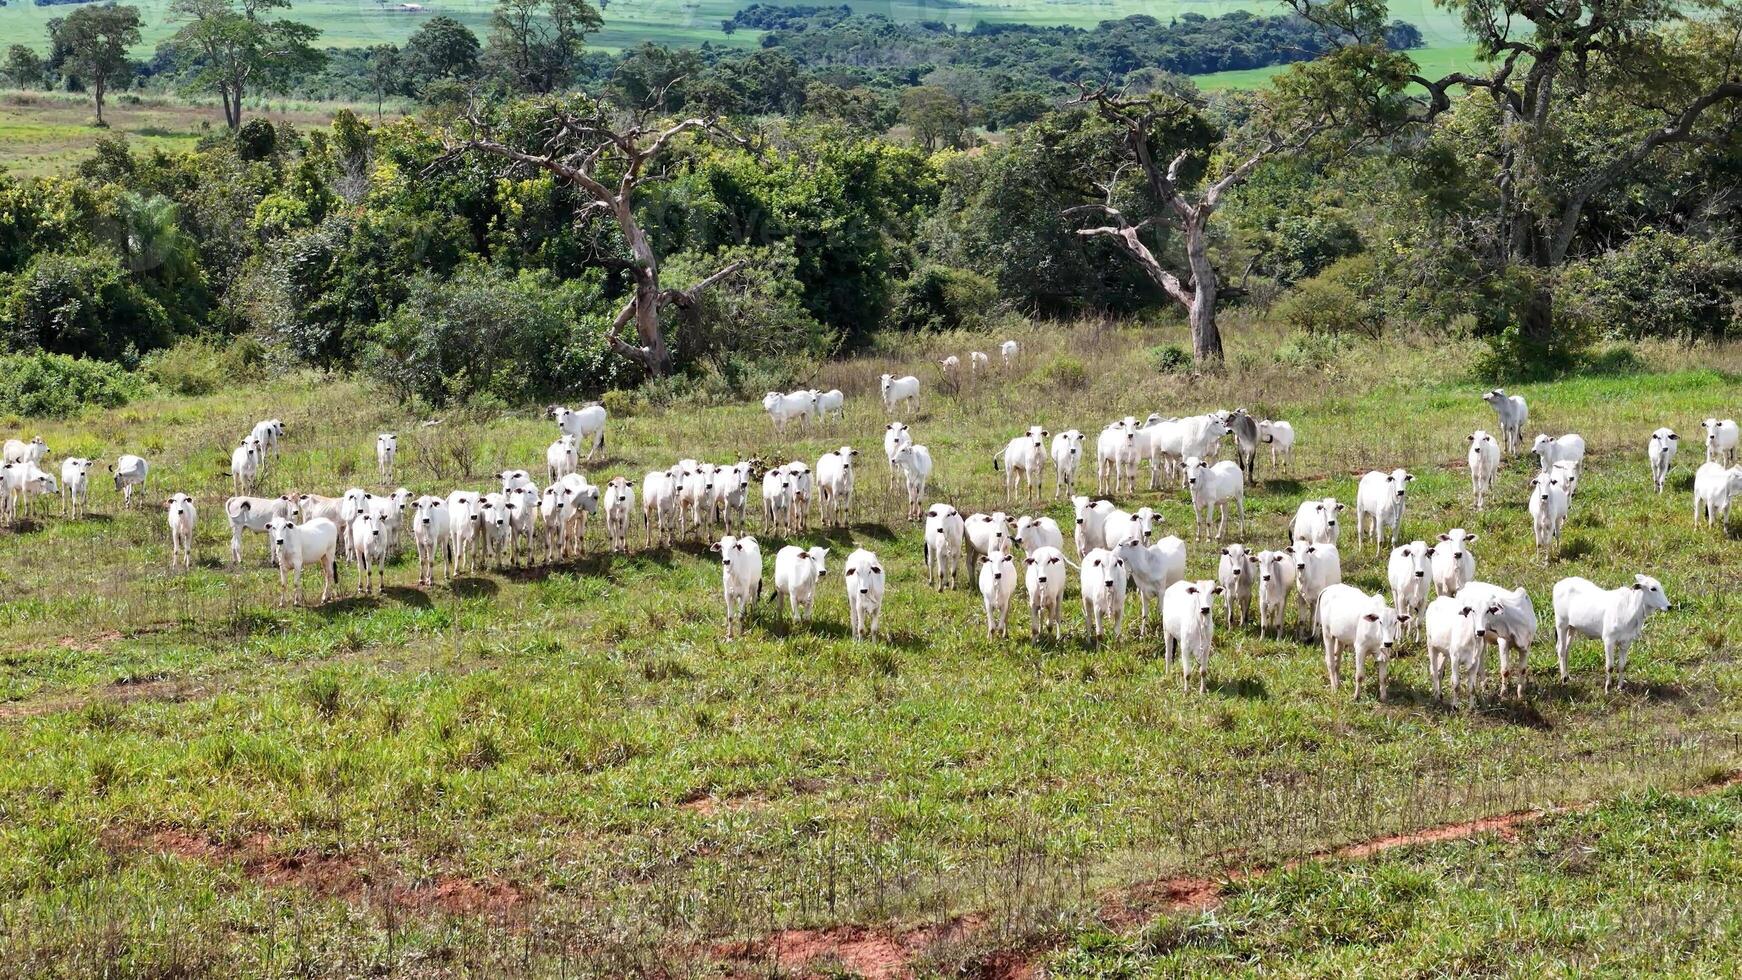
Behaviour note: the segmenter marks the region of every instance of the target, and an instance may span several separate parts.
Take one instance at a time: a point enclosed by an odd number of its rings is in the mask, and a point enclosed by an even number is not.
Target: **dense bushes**
[[[929,263],[918,269],[898,287],[888,325],[901,330],[937,330],[964,327],[972,328],[980,318],[994,309],[999,301],[997,285],[990,279],[973,271]]]
[[[1619,248],[1568,266],[1561,274],[1556,313],[1568,327],[1598,337],[1637,339],[1646,336],[1668,336],[1687,340],[1734,335],[1742,325],[1742,257],[1729,243],[1710,241],[1653,229],[1638,235]]]
[[[141,372],[154,383],[167,391],[192,396],[208,394],[226,386],[256,380],[265,375],[266,349],[253,337],[241,337],[228,341],[217,341],[207,338],[187,338],[171,347],[148,356],[141,365]]]
[[[99,250],[77,253],[45,252],[35,255],[26,267],[14,276],[5,297],[4,345],[15,351],[41,350],[130,362],[144,352],[169,344],[173,337],[171,317],[134,276],[124,269],[117,257]]]
[[[32,354],[0,355],[0,412],[31,417],[62,417],[74,414],[88,406],[115,407],[124,404],[138,392],[138,382],[115,364],[57,354],[39,352]]]

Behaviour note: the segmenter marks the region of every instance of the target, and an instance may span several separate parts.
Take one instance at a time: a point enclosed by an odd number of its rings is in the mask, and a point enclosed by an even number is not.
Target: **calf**
[[[1070,565],[1058,547],[1046,546],[1031,552],[1025,560],[1025,588],[1031,610],[1031,639],[1038,642],[1046,626],[1051,626],[1055,642],[1062,637],[1062,600],[1066,583],[1066,568]]]
[[[854,464],[858,451],[849,446],[844,446],[821,456],[817,462],[816,475],[822,518],[825,524],[832,523],[838,526],[844,526],[851,522],[854,485]]]
[[[725,535],[709,549],[721,556],[723,593],[726,610],[726,638],[730,639],[742,635],[746,613],[751,602],[760,597],[763,570],[760,548],[754,537]]]
[[[1048,517],[1021,516],[1016,519],[1014,535],[1016,542],[1026,554],[1030,554],[1042,547],[1054,547],[1062,550],[1064,541],[1061,529],[1055,520]]]
[[[917,520],[922,512],[926,486],[932,471],[932,459],[928,448],[922,445],[907,445],[898,450],[895,461],[903,474],[907,493],[908,515],[909,520]]]
[[[883,404],[887,412],[893,413],[899,405],[911,411],[917,411],[919,402],[920,380],[913,376],[896,377],[890,374],[880,375],[880,391]]]
[[[397,441],[396,434],[383,432],[377,435],[376,454],[380,479],[384,482],[390,482],[397,453]]]
[[[642,486],[642,510],[646,546],[651,549],[654,545],[656,532],[661,543],[668,547],[672,546],[677,518],[678,497],[676,482],[669,471],[652,471],[645,475]]]
[[[1206,540],[1209,536],[1210,521],[1219,507],[1222,516],[1215,536],[1218,541],[1224,537],[1231,502],[1238,505],[1240,521],[1240,534],[1245,535],[1244,485],[1242,472],[1238,464],[1225,460],[1212,465],[1194,455],[1186,459],[1187,482],[1196,521],[1196,540]]]
[[[1088,634],[1091,642],[1098,642],[1110,636],[1113,641],[1118,641],[1123,616],[1128,573],[1124,561],[1105,548],[1095,548],[1085,555],[1080,568],[1080,589]]]
[[[1295,434],[1292,425],[1286,421],[1265,419],[1258,422],[1258,437],[1260,442],[1269,446],[1273,468],[1283,464],[1292,469],[1292,452],[1295,440]]]
[[[1342,650],[1353,648],[1355,665],[1354,698],[1359,698],[1364,683],[1366,659],[1372,657],[1377,665],[1378,699],[1383,702],[1388,696],[1388,663],[1401,626],[1406,625],[1409,617],[1400,615],[1379,595],[1368,595],[1349,585],[1339,583],[1325,588],[1319,599],[1318,618],[1324,643],[1326,668],[1330,686],[1334,691],[1340,687]]]
[[[1660,427],[1652,433],[1648,441],[1647,453],[1654,485],[1657,492],[1661,494],[1675,457],[1678,448],[1679,438],[1674,431],[1666,427]]]
[[[1147,634],[1148,605],[1151,601],[1157,606],[1159,615],[1162,598],[1169,586],[1183,579],[1186,561],[1186,547],[1180,538],[1170,535],[1148,546],[1134,536],[1115,543],[1111,550],[1123,562],[1138,595],[1140,606],[1140,636]]]
[[[1707,462],[1720,462],[1730,465],[1736,462],[1739,437],[1738,423],[1734,419],[1719,420],[1715,418],[1709,418],[1702,421],[1701,425],[1705,432]]]
[[[278,519],[301,520],[303,515],[297,498],[287,494],[279,497],[270,498],[233,496],[226,503],[226,512],[231,531],[230,551],[233,563],[239,566],[243,561],[242,545],[245,531],[268,533],[270,522]]]
[[[1623,685],[1629,649],[1641,634],[1646,620],[1652,612],[1669,611],[1672,607],[1657,579],[1638,574],[1631,585],[1607,591],[1585,578],[1571,577],[1560,580],[1552,590],[1560,676],[1564,683],[1568,677],[1568,651],[1575,636],[1599,639],[1604,645],[1605,692]]]
[[[802,548],[788,545],[777,553],[774,569],[774,585],[777,604],[783,598],[790,606],[790,614],[795,621],[806,621],[812,618],[816,591],[820,578],[826,576],[825,560],[829,549],[821,547]]]
[[[922,544],[929,584],[940,590],[944,588],[947,575],[949,588],[954,588],[962,555],[965,532],[965,524],[958,510],[947,504],[932,505],[927,514]]]
[[[1210,580],[1176,582],[1167,589],[1161,601],[1164,638],[1164,663],[1171,665],[1176,648],[1179,654],[1182,670],[1182,691],[1189,690],[1189,683],[1195,667],[1198,681],[1198,694],[1204,694],[1213,637],[1213,597],[1225,590]]]
[[[1431,550],[1431,575],[1436,595],[1455,596],[1474,576],[1476,569],[1476,557],[1469,546],[1478,540],[1478,535],[1468,533],[1463,528],[1455,528],[1440,535],[1437,542]]]
[[[1716,524],[1728,530],[1728,518],[1731,506],[1736,497],[1742,494],[1742,466],[1725,467],[1719,462],[1708,462],[1701,465],[1695,473],[1693,494],[1694,498],[1693,520],[1697,525],[1703,516],[1708,526]]]
[[[1532,479],[1528,508],[1531,515],[1536,545],[1546,561],[1551,558],[1567,516],[1570,501],[1562,480],[1558,476],[1542,473]]]
[[[1408,621],[1420,629],[1422,612],[1427,600],[1429,580],[1428,575],[1435,551],[1423,541],[1418,540],[1392,549],[1387,568],[1387,579],[1392,591],[1394,609],[1401,616],[1409,617]]]
[[[1295,568],[1295,584],[1300,606],[1298,617],[1303,639],[1310,638],[1319,628],[1318,610],[1320,597],[1325,589],[1342,581],[1339,551],[1335,544],[1315,544],[1303,541],[1298,541],[1287,550],[1293,557]]]
[[[387,543],[387,535],[380,516],[373,512],[364,512],[354,517],[349,534],[352,556],[358,566],[359,573],[357,594],[362,595],[371,592],[370,582],[373,575],[380,589],[384,592]]]
[[[1104,527],[1106,519],[1116,508],[1114,504],[1107,500],[1092,501],[1089,497],[1080,495],[1071,498],[1075,517],[1074,543],[1080,558],[1086,555],[1088,551],[1106,546]]]
[[[94,461],[83,457],[69,457],[61,463],[61,491],[63,507],[62,517],[78,517],[83,515],[88,501],[89,473]]]
[[[1477,430],[1466,439],[1469,443],[1467,459],[1477,510],[1485,509],[1486,499],[1492,488],[1499,466],[1499,448],[1493,437],[1484,430]]]
[[[1282,638],[1285,622],[1287,596],[1295,581],[1296,568],[1293,555],[1286,551],[1265,550],[1256,556],[1258,583],[1258,600],[1261,638],[1274,623],[1278,640]]]
[[[597,453],[605,450],[607,411],[601,406],[593,405],[574,410],[559,406],[551,408],[551,412],[560,432],[572,436],[577,446],[583,443],[589,443],[589,450],[586,460],[591,461]]]
[[[170,568],[174,568],[179,561],[184,569],[191,569],[194,549],[197,514],[193,499],[185,493],[175,493],[165,503],[167,522],[170,530],[171,548]]]
[[[899,471],[897,463],[897,455],[902,447],[912,445],[913,440],[909,426],[901,422],[891,422],[886,425],[884,437],[884,449],[889,468],[888,488],[893,489],[898,478]]]
[[[332,520],[322,517],[298,524],[283,518],[272,521],[269,530],[281,577],[281,606],[289,596],[289,574],[294,573],[296,577],[295,604],[303,605],[304,595],[303,569],[310,565],[318,565],[322,573],[321,603],[327,602],[336,583],[336,563],[338,539],[338,528]]]
[[[1244,545],[1234,544],[1222,549],[1218,565],[1217,580],[1227,597],[1226,604],[1227,625],[1231,628],[1236,624],[1235,615],[1238,611],[1238,625],[1244,626],[1249,621],[1252,596],[1258,567],[1255,558]]]
[[[1337,514],[1347,507],[1332,498],[1328,497],[1321,500],[1306,500],[1299,505],[1292,526],[1291,541],[1305,541],[1315,544],[1338,544],[1340,530]]]
[[[1050,453],[1055,473],[1055,497],[1074,493],[1076,476],[1082,456],[1084,436],[1079,430],[1070,429],[1053,436]]]
[[[1528,408],[1523,396],[1507,395],[1501,388],[1495,388],[1482,396],[1496,411],[1505,446],[1505,452],[1515,452],[1522,442],[1522,431],[1528,420]]]
[[[1363,532],[1370,518],[1376,554],[1380,553],[1382,534],[1387,543],[1395,545],[1400,538],[1407,497],[1407,485],[1415,478],[1401,468],[1390,472],[1374,471],[1365,474],[1359,482],[1356,501],[1357,533],[1358,547],[1363,539]]]
[[[854,551],[845,564],[844,577],[849,607],[852,632],[855,640],[873,638],[877,635],[881,610],[885,595],[886,581],[884,570],[876,554],[863,548]]]
[[[988,637],[999,636],[1008,638],[1008,617],[1010,604],[1015,592],[1018,574],[1013,556],[1006,550],[997,550],[982,559],[979,569],[979,584],[987,620]]]
[[[787,465],[786,469],[792,480],[791,520],[793,525],[800,530],[808,529],[810,507],[815,495],[815,479],[809,465],[802,461],[794,460]]]
[[[1532,451],[1539,458],[1542,472],[1549,472],[1557,462],[1565,462],[1577,465],[1581,463],[1586,451],[1585,440],[1579,435],[1570,433],[1554,439],[1545,434],[1538,434],[1533,442]]]
[[[1451,706],[1457,708],[1459,689],[1466,689],[1470,701],[1474,701],[1478,690],[1479,670],[1486,641],[1488,619],[1503,612],[1500,606],[1482,602],[1469,603],[1443,595],[1434,599],[1425,611],[1426,627],[1427,668],[1435,699],[1442,697],[1442,680],[1448,660],[1451,667]]]
[[[1483,581],[1471,581],[1457,592],[1454,598],[1467,605],[1483,604],[1500,609],[1488,616],[1486,643],[1497,646],[1501,673],[1500,688],[1504,694],[1509,681],[1513,683],[1518,697],[1523,697],[1527,681],[1529,648],[1534,641],[1538,625],[1533,605],[1524,587],[1509,591]],[[1485,676],[1485,665],[1479,660],[1476,671],[1479,683]]]
[[[578,449],[574,436],[564,435],[553,442],[546,450],[547,472],[547,481],[552,483],[576,471],[578,464]]]
[[[451,576],[450,564],[453,558],[453,545],[447,504],[441,497],[425,495],[413,502],[412,535],[419,562],[419,585],[427,587],[434,585],[434,569],[439,562],[445,574]]]
[[[634,488],[627,478],[619,476],[611,479],[606,486],[604,498],[605,521],[610,550],[615,553],[627,553],[629,549],[629,539],[632,516],[635,507]]]
[[[1039,483],[1047,456],[1045,440],[1050,436],[1046,430],[1035,427],[1023,435],[1009,441],[1006,448],[993,457],[994,472],[1003,467],[1007,503],[1014,499],[1016,489],[1021,483],[1026,482],[1029,500],[1036,500],[1039,495]]]

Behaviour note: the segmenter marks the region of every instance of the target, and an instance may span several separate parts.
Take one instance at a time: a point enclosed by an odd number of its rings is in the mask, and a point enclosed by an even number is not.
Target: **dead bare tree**
[[[1194,196],[1183,175],[1193,150],[1183,149],[1164,167],[1154,154],[1151,140],[1158,124],[1175,113],[1192,112],[1197,108],[1181,96],[1129,98],[1114,93],[1108,85],[1083,87],[1070,104],[1094,106],[1102,117],[1125,128],[1127,152],[1137,167],[1152,204],[1160,209],[1158,215],[1133,223],[1116,205],[1123,165],[1105,184],[1097,184],[1105,194],[1104,202],[1065,209],[1066,219],[1091,214],[1107,217],[1109,224],[1077,229],[1079,236],[1109,238],[1187,312],[1196,364],[1206,367],[1223,359],[1223,347],[1215,315],[1220,280],[1209,254],[1210,220],[1228,192],[1246,181],[1266,159],[1303,149],[1330,124],[1326,118],[1313,118],[1286,132],[1253,133],[1243,157]],[[1144,230],[1160,222],[1178,233],[1184,241],[1184,274],[1168,269],[1140,235]]]
[[[654,107],[663,103],[662,91],[643,109],[629,113],[613,112],[604,102],[549,103],[540,134],[543,146],[533,151],[501,140],[492,121],[474,105],[465,115],[466,138],[450,140],[443,160],[468,152],[484,153],[550,173],[582,194],[585,202],[576,209],[577,220],[602,212],[613,218],[632,256],[627,268],[633,283],[633,293],[615,317],[606,338],[613,350],[642,366],[653,377],[668,375],[674,363],[659,320],[663,308],[694,312],[706,290],[739,271],[745,263],[733,262],[683,290],[662,288],[660,262],[633,208],[638,190],[646,182],[659,176],[649,168],[678,137],[693,133],[748,146],[748,142],[721,125],[716,116],[701,116],[669,121],[657,119]],[[633,322],[637,343],[624,340],[622,330]]]

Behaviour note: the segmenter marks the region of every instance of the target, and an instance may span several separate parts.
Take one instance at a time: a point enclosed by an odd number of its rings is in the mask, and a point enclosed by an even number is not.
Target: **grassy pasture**
[[[0,717],[10,749],[0,770],[0,974],[92,973],[103,965],[150,975],[765,973],[782,967],[757,940],[778,928],[927,923],[971,913],[974,931],[941,935],[915,953],[916,969],[946,971],[985,952],[1092,924],[1101,890],[1152,877],[1283,860],[1335,844],[1498,812],[1693,785],[1738,767],[1737,541],[1690,524],[1691,451],[1684,451],[1665,496],[1651,494],[1642,440],[1661,423],[1692,437],[1706,414],[1735,414],[1742,349],[1650,350],[1651,372],[1514,386],[1531,400],[1533,430],[1582,432],[1593,450],[1560,560],[1536,560],[1523,504],[1527,466],[1509,460],[1489,511],[1474,513],[1461,464],[1465,434],[1493,417],[1461,370],[1475,346],[1444,342],[1361,344],[1311,369],[1276,363],[1267,331],[1235,329],[1228,375],[1194,380],[1150,372],[1144,350],[1178,330],[1087,327],[1027,335],[1018,383],[939,393],[933,357],[1003,339],[944,336],[821,368],[814,383],[848,392],[847,419],[781,442],[755,405],[639,411],[612,424],[607,461],[586,470],[595,483],[686,457],[803,459],[848,442],[867,454],[853,526],[802,536],[833,548],[815,625],[793,627],[761,603],[742,642],[722,643],[718,565],[699,543],[612,557],[596,553],[563,568],[485,572],[417,591],[414,557],[399,560],[385,595],[283,610],[258,536],[233,571],[221,515],[229,446],[258,416],[284,417],[289,440],[263,491],[374,486],[373,432],[397,429],[405,484],[420,493],[483,485],[497,468],[536,465],[555,428],[533,408],[484,419],[453,412],[426,429],[356,382],[300,376],[198,399],[161,398],[55,425],[0,424],[6,434],[43,432],[54,457],[141,452],[154,462],[151,502],[183,489],[201,504],[199,561],[190,573],[169,573],[162,512],[122,513],[105,485],[88,520],[48,518],[0,535]],[[1627,691],[1603,695],[1598,645],[1576,647],[1571,684],[1553,679],[1552,625],[1533,651],[1531,697],[1454,713],[1429,701],[1418,647],[1394,665],[1390,704],[1326,690],[1318,647],[1219,629],[1208,696],[1182,695],[1154,639],[1127,634],[1107,649],[1086,644],[1072,586],[1064,642],[988,641],[976,591],[930,592],[903,500],[883,488],[876,375],[890,369],[917,372],[929,386],[914,429],[939,462],[931,498],[980,511],[1003,501],[989,456],[1029,423],[1097,430],[1110,416],[1238,405],[1293,421],[1301,438],[1293,473],[1262,470],[1243,541],[1276,547],[1303,496],[1351,498],[1360,471],[1403,463],[1414,472],[1408,536],[1463,526],[1479,533],[1480,577],[1529,589],[1545,620],[1553,581],[1573,573],[1616,585],[1637,570],[1658,575],[1678,609],[1653,620],[1633,654]],[[838,569],[855,544],[877,549],[891,574],[887,642],[851,643]],[[1180,491],[1141,492],[1132,503],[1155,505],[1189,542],[1191,513]],[[1345,545],[1345,580],[1381,587],[1385,562]],[[1379,945],[1374,969],[1402,969],[1426,955]],[[1192,545],[1189,574],[1213,575],[1215,547]],[[1281,961],[1313,973],[1310,949],[1283,950]],[[1050,488],[1043,509],[1069,524]]]

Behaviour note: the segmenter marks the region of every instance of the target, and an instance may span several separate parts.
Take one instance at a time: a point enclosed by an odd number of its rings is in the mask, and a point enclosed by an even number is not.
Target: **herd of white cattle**
[[[1487,647],[1497,648],[1500,691],[1524,696],[1528,653],[1539,623],[1529,594],[1476,579],[1475,534],[1454,527],[1430,543],[1402,540],[1411,474],[1402,469],[1366,473],[1355,490],[1356,546],[1391,547],[1387,570],[1391,599],[1342,583],[1339,517],[1348,506],[1332,497],[1301,502],[1285,548],[1255,551],[1240,543],[1222,546],[1215,579],[1187,580],[1185,543],[1176,536],[1154,537],[1159,515],[1149,506],[1130,511],[1075,491],[1088,440],[1081,431],[1031,427],[994,456],[993,467],[1004,474],[1006,501],[1039,499],[1045,466],[1052,464],[1054,497],[1069,496],[1074,510],[1073,562],[1058,522],[1044,516],[960,512],[948,503],[924,503],[933,459],[905,421],[888,422],[883,445],[890,485],[905,484],[909,519],[924,520],[923,557],[930,586],[955,589],[964,563],[976,570],[989,635],[1005,637],[1019,577],[1030,608],[1031,638],[1061,637],[1068,570],[1076,571],[1087,633],[1092,642],[1118,641],[1130,591],[1138,594],[1140,636],[1149,633],[1150,606],[1157,608],[1167,665],[1180,656],[1182,686],[1205,690],[1219,595],[1228,627],[1248,625],[1256,597],[1258,631],[1283,636],[1290,592],[1298,600],[1297,631],[1322,639],[1328,683],[1339,688],[1344,651],[1352,652],[1358,698],[1371,660],[1384,701],[1390,653],[1412,633],[1425,638],[1429,678],[1438,699],[1449,664],[1451,702],[1483,687]],[[231,454],[234,495],[226,503],[232,562],[242,563],[245,532],[264,533],[281,581],[281,601],[303,602],[303,569],[321,569],[323,603],[334,594],[341,557],[356,565],[360,595],[385,586],[385,569],[409,519],[422,587],[479,567],[561,560],[585,552],[587,521],[602,512],[610,551],[628,552],[637,506],[636,487],[623,475],[595,487],[578,468],[604,450],[607,413],[594,407],[550,409],[560,434],[547,451],[543,489],[521,468],[496,473],[500,490],[417,496],[404,487],[382,496],[355,486],[340,495],[249,496],[286,437],[279,419],[261,420]],[[769,467],[754,459],[721,466],[688,458],[642,477],[639,504],[645,546],[671,546],[680,537],[706,541],[721,559],[727,637],[742,636],[747,610],[763,593],[761,545],[746,530],[749,496],[760,481],[762,528],[789,537],[820,525],[846,526],[854,513],[857,449],[844,445],[818,458]],[[1291,463],[1294,427],[1236,409],[1187,418],[1120,418],[1101,429],[1094,446],[1098,492],[1133,493],[1141,462],[1149,465],[1149,486],[1183,485],[1194,507],[1196,540],[1224,539],[1232,505],[1244,534],[1244,493],[1261,445],[1270,447],[1273,466]],[[1568,647],[1576,636],[1600,639],[1605,650],[1605,689],[1622,684],[1628,652],[1650,613],[1671,608],[1659,581],[1642,573],[1621,588],[1605,589],[1580,576],[1561,579],[1552,594],[1560,677],[1567,680]],[[59,492],[66,518],[86,512],[92,459],[63,459],[58,482],[42,468],[49,447],[39,438],[5,442],[0,503],[7,524],[33,512],[34,499]],[[1527,504],[1539,551],[1551,556],[1575,495],[1586,449],[1582,436],[1537,434],[1530,448],[1539,463]],[[1704,419],[1706,460],[1694,477],[1694,522],[1726,524],[1731,501],[1742,492],[1735,420]],[[1523,398],[1495,389],[1482,396],[1498,414],[1500,438],[1478,429],[1467,438],[1474,505],[1485,509],[1503,454],[1520,450],[1529,413]],[[774,556],[773,597],[798,622],[810,619],[830,549],[790,545]],[[843,566],[853,637],[876,637],[888,582],[880,556],[860,547]],[[841,392],[770,392],[762,402],[777,432],[845,411]],[[176,492],[164,502],[174,568],[193,564],[197,510],[193,497]],[[150,465],[140,456],[121,455],[108,467],[124,510],[143,500]],[[1673,429],[1659,428],[1647,440],[1646,453],[1655,490],[1661,494],[1680,442]],[[883,407],[891,414],[918,403],[919,379],[882,376]],[[396,468],[397,437],[381,432],[376,445],[378,475],[389,484]],[[1239,461],[1212,461],[1232,434]],[[1018,356],[1014,341],[1000,349],[1004,365]],[[969,355],[976,372],[990,365],[986,354]]]

